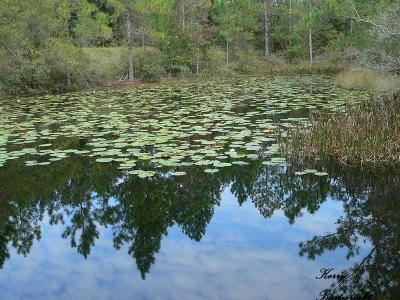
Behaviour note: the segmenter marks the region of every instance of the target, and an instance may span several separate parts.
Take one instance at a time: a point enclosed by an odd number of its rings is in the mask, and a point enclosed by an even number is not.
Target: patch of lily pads
[[[247,165],[254,160],[262,159],[264,165],[284,167],[288,165],[285,159],[279,157],[279,148],[276,138],[277,128],[284,137],[291,127],[308,124],[308,115],[298,116],[297,112],[323,108],[342,110],[348,101],[359,101],[369,96],[360,92],[343,90],[334,86],[329,77],[277,77],[267,79],[247,78],[241,82],[204,83],[198,84],[182,83],[177,87],[162,85],[156,88],[140,87],[130,90],[101,91],[95,94],[85,93],[27,98],[17,103],[5,103],[0,111],[0,169],[10,160],[23,159],[27,167],[48,165],[68,158],[74,155],[88,157],[101,165],[112,164],[129,174],[145,178],[154,177],[161,168],[178,170],[182,167],[195,165],[211,175],[222,168]],[[328,176],[325,172],[314,170],[304,170],[296,175],[313,174],[317,176]],[[315,92],[311,95],[307,91],[309,82],[313,82]],[[173,171],[170,176],[184,176],[187,172]]]

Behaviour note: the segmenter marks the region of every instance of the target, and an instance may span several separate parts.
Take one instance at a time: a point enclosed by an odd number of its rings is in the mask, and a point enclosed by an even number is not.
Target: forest
[[[352,0],[39,0],[35,1],[13,0],[0,0],[0,92],[11,94],[54,93],[78,90],[136,80],[142,82],[157,82],[164,79],[179,78],[213,78],[240,75],[256,75],[274,72],[288,73],[309,72],[338,72],[349,66],[360,66],[384,72],[396,73],[400,70],[398,37],[400,30],[398,19],[400,7],[399,1],[387,0],[370,1]]]

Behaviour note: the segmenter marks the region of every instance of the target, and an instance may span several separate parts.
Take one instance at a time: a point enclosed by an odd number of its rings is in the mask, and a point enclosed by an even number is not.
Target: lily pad
[[[215,173],[219,172],[219,169],[205,169],[204,172],[208,173],[212,173],[210,174]]]
[[[329,174],[325,172],[315,172],[314,175],[319,176],[326,176]]]
[[[175,172],[171,173],[171,176],[183,176],[187,174],[186,172]]]
[[[97,161],[95,162],[104,163],[108,163],[113,161],[113,158],[99,158],[95,160]]]

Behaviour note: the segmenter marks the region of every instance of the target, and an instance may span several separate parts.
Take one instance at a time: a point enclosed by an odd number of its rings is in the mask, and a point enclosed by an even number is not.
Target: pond
[[[328,299],[335,295],[399,299],[400,231],[400,174],[393,169],[372,173],[321,165],[316,169],[293,166],[280,156],[276,136],[287,137],[288,129],[307,124],[317,110],[344,111],[346,103],[365,100],[369,95],[335,88],[328,76],[277,77],[270,78],[244,78],[215,82],[146,86],[129,89],[3,100],[0,104],[0,299]]]

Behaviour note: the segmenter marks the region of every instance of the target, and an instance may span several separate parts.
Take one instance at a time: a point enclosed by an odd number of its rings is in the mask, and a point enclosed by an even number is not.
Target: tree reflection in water
[[[335,232],[320,236],[315,236],[310,240],[300,244],[300,255],[305,255],[312,260],[326,252],[339,248],[347,248],[347,258],[353,257],[359,254],[361,246],[366,244],[370,248],[369,252],[350,268],[342,272],[345,278],[340,278],[328,289],[321,292],[325,299],[355,295],[374,295],[374,299],[400,299],[400,173],[393,170],[380,171],[375,173],[350,171],[345,172],[331,169],[333,191],[332,196],[336,199],[343,201],[345,214],[337,221],[337,228]]]
[[[329,198],[343,202],[344,214],[337,222],[337,231],[300,243],[300,255],[315,259],[324,252],[344,247],[348,249],[347,258],[358,255],[363,244],[371,248],[370,253],[357,264],[342,273],[347,275],[322,293],[326,296],[373,293],[377,297],[385,295],[393,299],[399,298],[400,260],[400,173],[392,171],[370,173],[329,168],[330,177],[304,176],[295,176],[292,169],[265,166],[256,160],[246,166],[233,166],[211,175],[207,174],[200,168],[193,167],[187,170],[187,175],[180,177],[169,176],[167,171],[145,180],[129,175],[108,164],[100,164],[85,158],[74,157],[47,166],[26,168],[22,160],[13,161],[0,171],[0,267],[10,255],[9,246],[14,247],[20,255],[28,255],[35,240],[40,239],[43,219],[48,214],[50,224],[64,225],[62,237],[70,240],[70,245],[87,259],[99,236],[99,227],[111,227],[113,235],[113,245],[117,250],[126,245],[143,279],[155,262],[155,254],[159,251],[162,238],[166,235],[170,227],[177,225],[191,240],[200,241],[206,233],[206,229],[213,216],[215,207],[220,204],[222,190],[229,187],[240,204],[250,200],[265,218],[269,218],[280,209],[291,224],[301,217],[304,209],[311,213],[317,213],[321,204]]]

